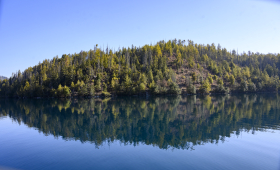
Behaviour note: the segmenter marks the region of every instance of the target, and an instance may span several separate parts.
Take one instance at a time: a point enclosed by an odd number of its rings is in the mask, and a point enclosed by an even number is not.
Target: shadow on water
[[[226,137],[233,135],[239,135],[243,131],[249,131],[253,133],[256,131],[264,131],[267,129],[279,129],[280,120],[279,105],[279,98],[277,94],[260,95],[254,94],[243,94],[245,95],[195,96],[186,96],[188,97],[177,96],[141,98],[137,97],[122,97],[111,99],[59,99],[21,100],[23,99],[0,100],[0,117],[7,116],[19,123],[23,123],[30,127],[33,127],[47,135],[52,135],[56,137],[61,137],[66,140],[77,140],[94,143],[96,147],[101,146],[104,142],[109,143],[118,140],[125,144],[131,144],[136,145],[139,143],[156,146],[163,149],[171,148],[186,149],[191,149],[196,145],[207,143],[215,143],[224,142]]]

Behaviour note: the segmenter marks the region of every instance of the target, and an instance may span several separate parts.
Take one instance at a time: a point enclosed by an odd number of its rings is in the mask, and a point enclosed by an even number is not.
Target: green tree
[[[139,81],[139,82],[144,84],[146,87],[147,81],[147,79],[144,73],[142,74],[140,74]]]
[[[131,84],[131,80],[129,76],[128,75],[127,73],[126,75],[122,85],[124,91],[128,93],[129,91],[130,93]]]
[[[141,89],[138,89],[142,92],[145,91],[146,87],[144,83],[140,83],[139,88]]]
[[[152,71],[151,69],[148,73],[148,83],[152,83],[154,80]]]
[[[111,81],[111,85],[112,89],[116,92],[118,88],[119,84],[119,78],[116,77],[114,73],[113,76],[113,77]]]
[[[235,79],[233,75],[231,74],[229,77],[229,81],[231,85],[234,85],[235,81]]]
[[[219,85],[223,85],[224,84],[222,79],[220,77],[217,81],[218,86]]]
[[[248,84],[246,80],[242,80],[242,81],[240,85],[241,90],[245,92],[246,91],[248,90]]]
[[[100,91],[101,89],[101,80],[99,78],[96,82],[96,83],[95,87],[96,91]]]
[[[209,83],[212,84],[213,84],[213,80],[211,75],[209,75],[208,78]]]
[[[200,89],[202,93],[209,93],[211,90],[211,85],[208,81],[207,78],[202,84],[200,88]]]
[[[196,73],[194,71],[191,75],[192,77],[192,81],[195,82],[197,78]]]
[[[78,95],[81,96],[87,96],[88,94],[87,86],[83,83],[82,82],[78,90]]]
[[[93,84],[88,84],[87,90],[88,90],[87,94],[90,96],[94,96],[95,92],[95,89]]]
[[[70,97],[71,96],[71,92],[70,88],[65,85],[63,88],[63,97]]]
[[[63,97],[63,87],[61,85],[60,83],[56,91],[56,95],[59,97]]]

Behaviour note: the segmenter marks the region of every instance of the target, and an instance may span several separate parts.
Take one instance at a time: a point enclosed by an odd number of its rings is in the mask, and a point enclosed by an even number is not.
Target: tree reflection
[[[0,100],[0,112],[1,116],[8,116],[18,123],[23,123],[30,127],[34,127],[45,134],[57,137],[61,136],[65,140],[71,139],[94,143],[97,147],[104,142],[110,142],[118,140],[125,144],[134,144],[143,143],[165,149],[170,147],[182,149],[187,149],[191,148],[195,145],[211,142],[216,143],[225,141],[225,137],[229,137],[234,134],[239,135],[241,131],[261,131],[268,128],[273,129],[279,129],[280,117],[278,95],[274,94],[264,95],[247,94],[243,95],[234,95],[204,96],[199,97],[195,96],[190,96],[186,97],[176,96],[143,98],[135,97],[121,97],[113,99],[70,99],[14,100]]]

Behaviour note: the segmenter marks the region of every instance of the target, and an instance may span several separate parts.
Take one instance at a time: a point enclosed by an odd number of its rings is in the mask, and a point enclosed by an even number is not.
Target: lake
[[[251,170],[280,170],[280,95],[272,94],[219,95],[211,96],[171,96],[149,97],[123,97],[100,99],[0,99],[0,169],[20,169],[24,170],[73,169],[205,169],[238,170],[242,169]]]

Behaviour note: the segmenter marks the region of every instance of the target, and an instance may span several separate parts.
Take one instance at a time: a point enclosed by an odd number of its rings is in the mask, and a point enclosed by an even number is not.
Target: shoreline
[[[0,99],[8,99],[6,98],[15,99],[54,99],[61,99],[82,98],[86,99],[95,98],[113,98],[126,96],[127,97],[142,97],[159,96],[157,97],[164,96],[205,96],[209,95],[211,96],[215,95],[219,95],[238,94],[256,94],[273,93],[275,94],[279,92],[277,91],[267,91],[269,92],[262,91],[258,91],[256,92],[238,92],[220,93],[209,93],[205,94],[201,93],[192,94],[188,93],[174,94],[170,93],[164,94],[152,94],[148,92],[140,94],[110,94],[110,96],[105,96],[101,94],[100,95],[88,96],[80,96],[62,97],[0,97]]]

